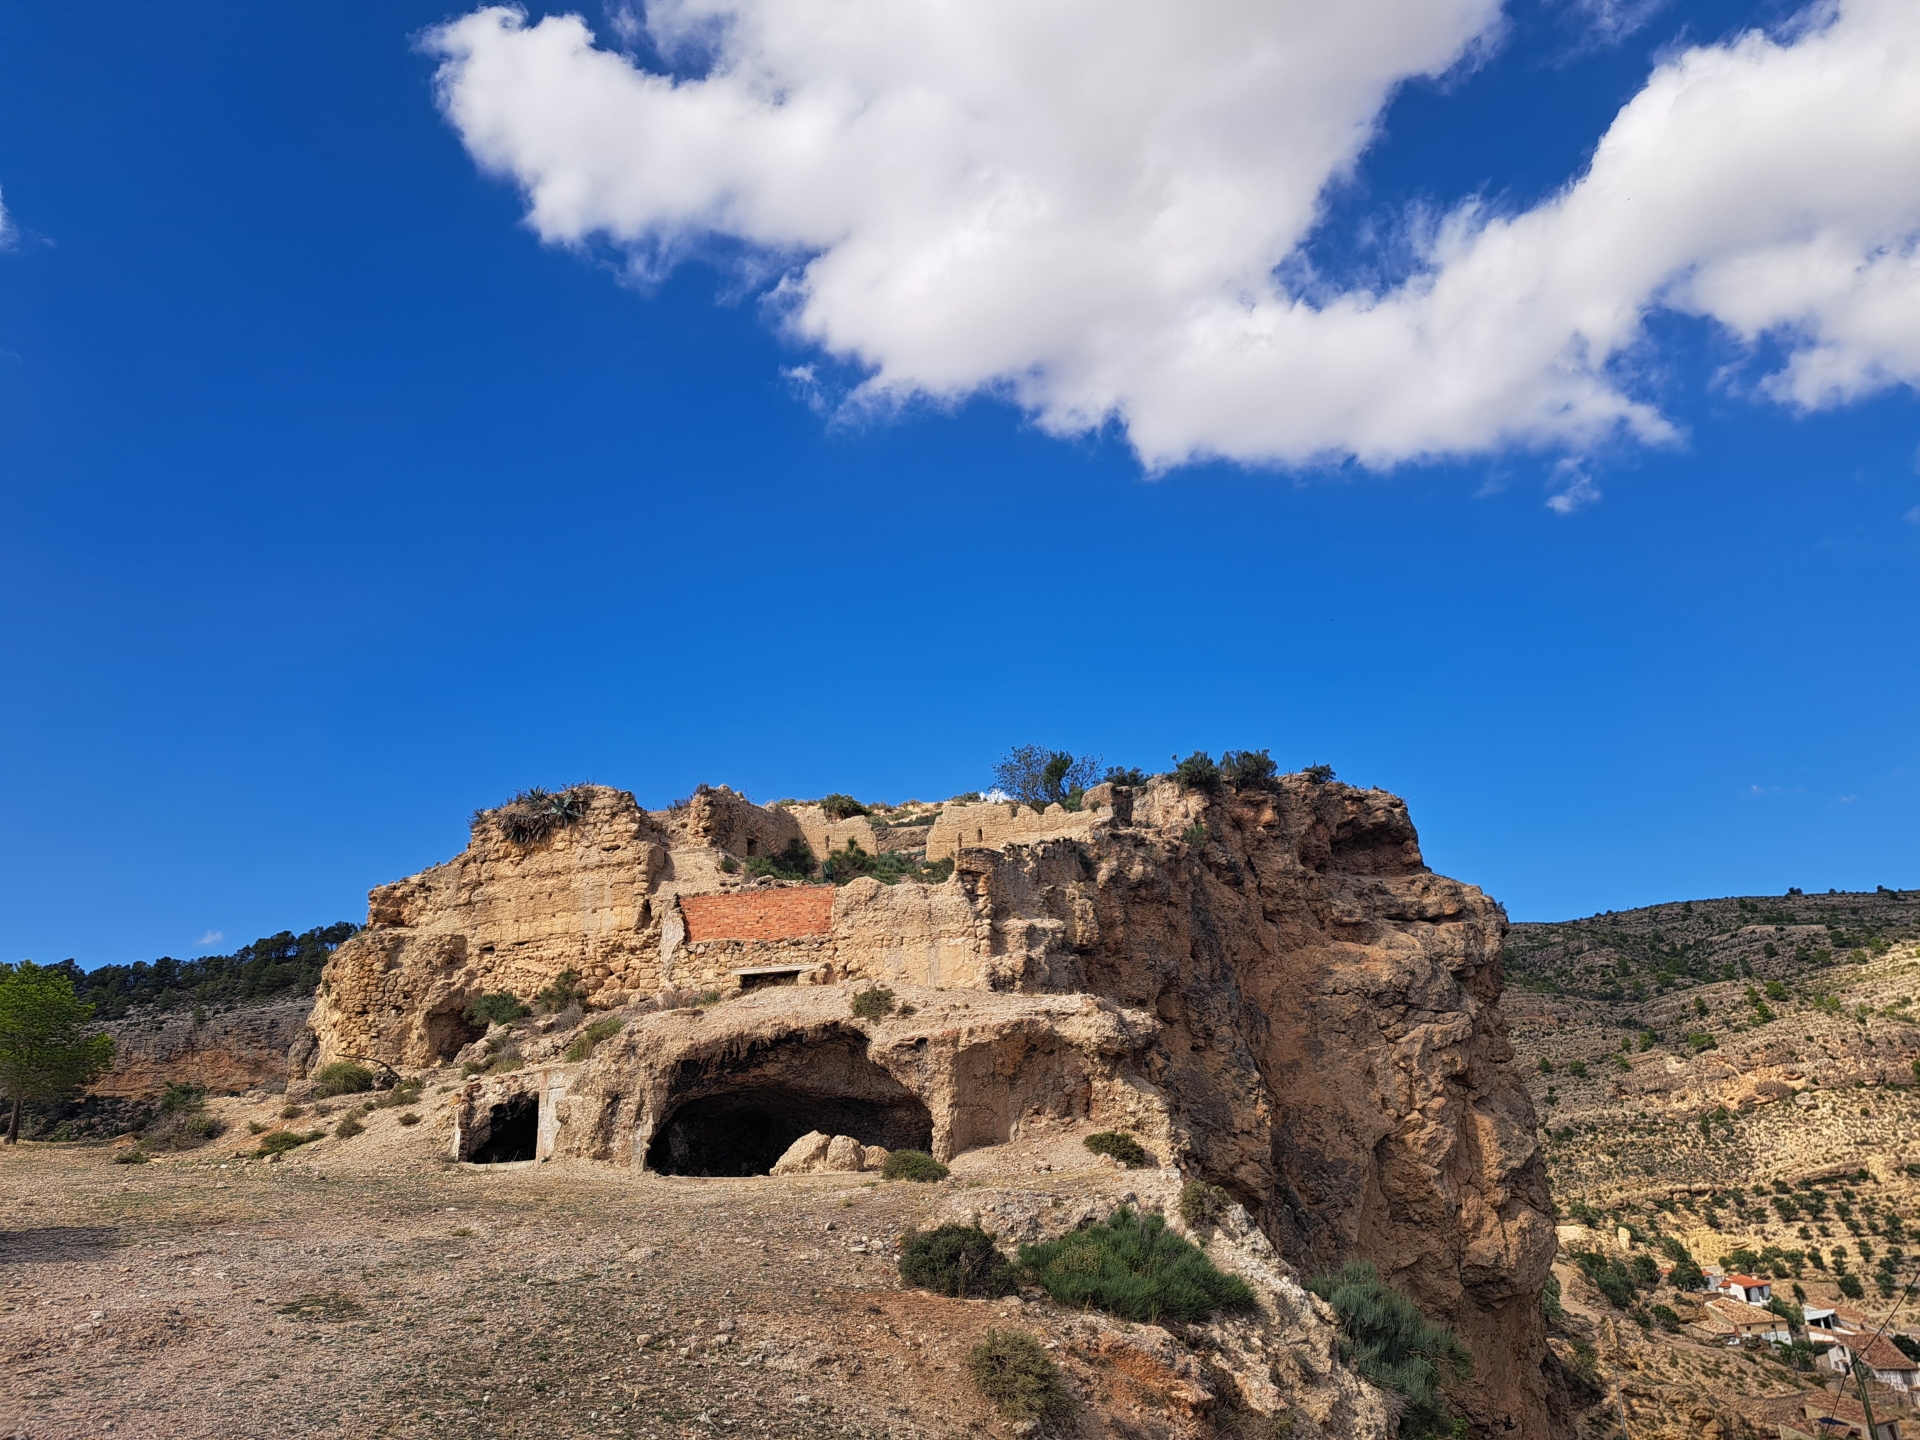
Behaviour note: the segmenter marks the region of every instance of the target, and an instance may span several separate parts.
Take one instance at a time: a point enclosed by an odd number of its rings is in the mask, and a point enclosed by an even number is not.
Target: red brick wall
[[[778,940],[826,934],[830,928],[834,886],[800,886],[729,895],[683,896],[679,902],[686,920],[688,941],[734,940]]]

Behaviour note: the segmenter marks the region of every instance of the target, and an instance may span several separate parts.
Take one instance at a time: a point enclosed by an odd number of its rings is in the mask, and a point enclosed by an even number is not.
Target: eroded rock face
[[[90,1095],[139,1100],[158,1094],[169,1081],[198,1084],[212,1094],[232,1094],[286,1079],[289,1050],[305,1044],[313,1001],[304,997],[248,1006],[236,1012],[218,1012],[196,1019],[186,1010],[137,1015],[109,1023],[104,1027],[117,1041],[113,1068],[90,1087]]]
[[[1484,893],[1426,870],[1405,805],[1393,796],[1291,776],[1259,792],[1186,793],[1169,783],[1101,795],[1102,809],[989,827],[950,818],[956,873],[944,885],[854,883],[835,892],[828,931],[690,940],[679,898],[747,888],[742,851],[774,853],[802,830],[799,819],[715,789],[670,812],[644,813],[625,793],[594,789],[582,821],[524,848],[480,816],[468,851],[448,864],[373,893],[369,927],[335,954],[316,1015],[312,1064],[349,1053],[410,1066],[450,1057],[478,1037],[455,1022],[472,996],[500,988],[528,996],[563,970],[578,970],[603,1008],[664,987],[740,996],[716,1007],[625,1008],[628,1025],[581,1063],[546,1065],[520,1083],[542,1088],[542,1143],[550,1152],[688,1173],[765,1173],[808,1131],[949,1156],[1007,1140],[1038,1115],[1130,1126],[1185,1173],[1225,1187],[1302,1273],[1364,1257],[1463,1335],[1477,1359],[1466,1403],[1483,1432],[1552,1435],[1539,1296],[1556,1245],[1531,1107],[1515,1073],[1498,1003],[1504,914]],[[916,1013],[855,1023],[849,995],[881,981]]]

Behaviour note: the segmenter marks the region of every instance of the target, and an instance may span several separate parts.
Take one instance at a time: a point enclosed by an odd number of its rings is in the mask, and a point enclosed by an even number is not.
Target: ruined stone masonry
[[[951,1156],[1057,1122],[1131,1128],[1168,1167],[1228,1189],[1284,1259],[1305,1274],[1353,1257],[1368,1259],[1470,1344],[1477,1364],[1466,1402],[1480,1432],[1556,1435],[1539,1298],[1556,1243],[1532,1109],[1515,1071],[1499,1005],[1504,914],[1482,891],[1428,871],[1403,802],[1385,793],[1286,776],[1269,791],[1186,793],[1165,779],[1135,792],[1098,786],[1083,810],[949,804],[926,834],[926,855],[956,862],[945,883],[798,885],[749,878],[744,862],[800,841],[882,838],[866,820],[830,823],[812,807],[758,807],[722,786],[669,811],[646,812],[625,792],[588,786],[582,818],[524,846],[483,814],[461,856],[371,893],[368,925],[330,961],[299,1069],[349,1055],[411,1069],[483,1053],[493,1042],[463,1014],[477,995],[507,989],[527,999],[569,969],[624,1027],[571,1064],[557,1050],[469,1084],[459,1097],[458,1159],[572,1156],[675,1174],[765,1174],[809,1134]],[[885,984],[911,1013],[854,1019],[852,993]]]

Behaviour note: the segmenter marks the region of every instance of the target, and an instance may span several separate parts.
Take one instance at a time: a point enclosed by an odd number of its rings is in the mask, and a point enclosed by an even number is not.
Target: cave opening
[[[689,1065],[676,1088],[684,1097],[654,1134],[645,1163],[658,1173],[691,1176],[747,1176],[767,1174],[793,1142],[810,1132],[852,1136],[864,1145],[931,1150],[933,1133],[931,1112],[914,1093],[865,1056],[863,1035],[795,1038],[760,1047],[727,1066]]]
[[[472,1162],[485,1164],[531,1161],[536,1158],[539,1116],[539,1098],[537,1094],[524,1094],[511,1097],[490,1107],[487,1139],[471,1156]]]
[[[450,1062],[468,1045],[484,1037],[488,1026],[470,1020],[465,1013],[465,1002],[459,1006],[429,1014],[426,1020],[426,1032],[429,1049],[443,1063]]]

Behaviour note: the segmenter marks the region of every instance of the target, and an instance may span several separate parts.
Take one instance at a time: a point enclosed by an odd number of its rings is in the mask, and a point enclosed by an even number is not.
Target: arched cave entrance
[[[930,1150],[933,1130],[931,1112],[915,1094],[866,1056],[866,1036],[832,1026],[824,1035],[797,1035],[749,1046],[745,1055],[681,1062],[671,1086],[674,1104],[648,1146],[647,1167],[660,1173],[695,1176],[765,1175],[795,1140],[812,1131],[851,1136],[865,1145]]]
[[[530,1161],[536,1158],[539,1114],[539,1095],[522,1093],[490,1107],[487,1138],[471,1155],[472,1162],[485,1164]]]

